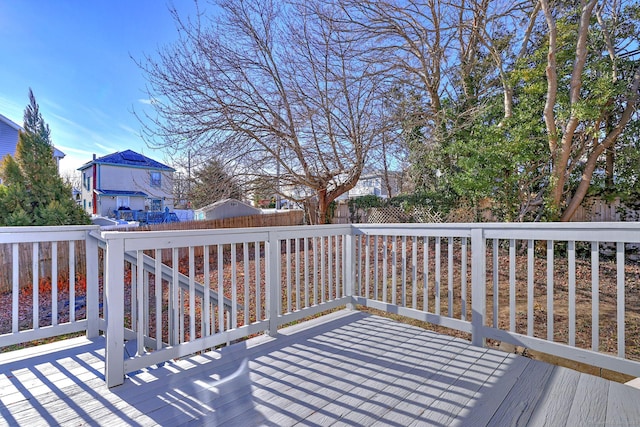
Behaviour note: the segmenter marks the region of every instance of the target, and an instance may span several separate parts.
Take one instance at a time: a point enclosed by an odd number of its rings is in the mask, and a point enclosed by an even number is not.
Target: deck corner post
[[[472,344],[477,346],[484,347],[487,342],[483,334],[483,330],[486,323],[486,239],[482,228],[473,228],[471,231],[471,259],[472,313]]]
[[[124,240],[118,237],[107,240],[106,248],[105,291],[105,300],[104,305],[106,312],[107,323],[106,332],[105,361],[105,379],[107,387],[113,387],[124,383],[124,297]]]
[[[99,286],[98,273],[99,275],[98,262],[99,257],[98,248],[98,242],[97,238],[91,234],[92,229],[85,232],[85,254],[86,276],[86,308],[87,330],[86,329],[87,338],[96,338],[99,334]]]
[[[268,327],[267,334],[272,337],[276,337],[278,328],[278,306],[281,302],[281,281],[279,276],[280,248],[280,241],[275,233],[269,233],[269,238],[266,244],[266,270],[265,279],[266,291],[265,300],[268,322]]]
[[[349,234],[346,235],[346,248],[345,271],[345,276],[346,280],[345,287],[345,294],[349,299],[345,309],[351,310],[355,310],[355,299],[354,290],[356,282],[356,270],[355,266],[356,254],[356,250],[354,234],[354,230],[351,226]]]

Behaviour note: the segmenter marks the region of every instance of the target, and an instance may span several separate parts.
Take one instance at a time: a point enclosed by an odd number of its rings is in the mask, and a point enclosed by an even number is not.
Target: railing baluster
[[[290,238],[285,240],[286,244],[286,294],[287,308],[286,312],[289,313],[292,311],[292,299],[291,294],[292,296],[291,269],[291,242]]]
[[[314,277],[313,284],[313,305],[317,305],[319,300],[318,295],[318,245],[317,238],[313,236],[312,240],[313,244],[313,279]]]
[[[211,294],[210,261],[210,246],[206,244],[203,248],[203,274],[204,278],[203,303],[203,316],[205,323],[205,328],[204,333],[206,337],[212,334],[212,330],[211,325],[212,321],[211,316]],[[246,304],[248,304],[247,300]]]
[[[392,238],[392,274],[392,304],[395,305],[397,304],[397,241],[398,237],[394,236]]]
[[[144,318],[145,318],[143,301],[144,297],[144,287],[143,280],[144,272],[144,253],[141,249],[136,252],[136,265],[132,267],[131,275],[132,287],[133,289],[134,277],[135,277],[136,284],[135,289],[135,295],[132,288],[132,298],[136,298],[131,310],[132,314],[132,324],[136,330],[137,346],[137,350],[136,355],[141,357],[144,353],[145,347],[144,337],[145,338]],[[135,320],[133,314],[136,313]],[[156,249],[156,257],[158,251]],[[158,274],[158,270],[156,270],[156,274]]]
[[[263,320],[262,311],[262,294],[261,290],[262,286],[261,267],[261,259],[260,255],[261,249],[261,242],[256,241],[254,251],[254,263],[256,282],[255,288],[256,298],[256,321],[260,321]],[[265,256],[266,254],[266,246],[265,248]],[[265,260],[265,266],[267,261]]]
[[[383,267],[382,276],[382,301],[386,303],[388,299],[388,273],[388,236],[383,236],[383,245],[382,260],[383,264],[382,269]]]
[[[624,358],[625,356],[625,306],[625,247],[624,242],[617,242],[616,255],[617,279],[616,277],[617,299],[617,331],[618,353],[618,357]]]
[[[51,325],[54,326],[58,324],[58,264],[57,266],[58,258],[58,243],[58,241],[51,242],[51,305],[52,303],[51,312]]]
[[[404,308],[406,305],[406,300],[407,278],[407,261],[406,250],[407,252],[406,236],[402,236],[401,261],[402,265],[401,266],[402,270],[401,271],[401,280],[402,284],[401,297],[401,304]]]
[[[340,297],[341,277],[341,268],[342,256],[341,258],[342,251],[342,247],[340,243],[341,236],[337,234],[334,238],[335,246],[335,263],[334,274],[335,272],[334,281],[334,299],[338,299]]]
[[[217,304],[218,306],[218,331],[222,333],[225,329],[224,312],[224,260],[223,256],[224,250],[224,245],[218,243],[217,248],[217,270],[218,288],[217,286],[218,294]]]
[[[434,289],[435,297],[435,314],[440,316],[441,306],[441,239],[439,236],[435,238],[435,260],[434,258],[435,266],[435,285]]]
[[[418,237],[413,235],[412,240],[412,259],[411,263],[412,277],[412,308],[417,309],[417,266],[417,243]]]
[[[69,241],[69,258],[68,262],[69,280],[69,322],[76,322],[76,315],[75,310],[76,298],[75,289],[76,285],[75,268],[76,264],[75,255],[75,241]]]
[[[195,247],[189,245],[188,250],[188,264],[189,272],[188,270],[189,284],[189,340],[193,340],[196,339],[196,312],[195,281]],[[160,285],[157,289],[161,289],[161,282]],[[161,304],[159,308],[161,314]],[[160,296],[163,294],[160,291]]]
[[[155,280],[154,284],[155,306],[155,328],[156,350],[160,350],[163,345],[163,335],[162,322],[163,318],[162,313],[162,273],[161,275],[162,267],[162,252],[160,249],[156,249],[155,254]],[[178,264],[174,265],[174,269],[178,269]],[[141,268],[144,264],[140,264]]]
[[[295,310],[301,310],[300,300],[301,302],[300,289],[300,258],[301,254],[300,251],[300,239],[296,237],[295,242],[295,297],[296,295],[295,302]]]
[[[599,351],[599,242],[596,241],[591,243],[591,267],[592,289],[592,351]]]
[[[177,345],[180,341],[180,321],[179,321],[181,313],[180,300],[179,283],[178,279],[179,271],[178,267],[179,259],[178,260],[179,252],[178,254],[179,249],[175,247],[172,252],[172,281],[170,285],[171,298],[170,321],[171,327],[170,325],[172,340],[171,338],[172,345]]]
[[[453,257],[454,253],[453,244],[453,237],[449,237],[448,240],[448,288],[447,293],[448,297],[447,301],[448,307],[448,316],[453,317],[454,300],[453,275]]]
[[[309,294],[310,290],[309,273],[309,239],[306,237],[303,238],[304,252],[304,291],[305,289],[304,296],[304,308],[309,307],[310,301]]]
[[[576,319],[576,268],[575,263],[576,259],[575,254],[575,241],[568,241],[568,293],[569,291],[568,300],[568,309],[569,335],[568,344],[575,347]]]
[[[492,244],[492,255],[493,260],[492,264],[493,288],[493,327],[498,329],[499,303],[499,239],[493,239]]]
[[[143,320],[144,334],[146,336],[150,336],[149,332],[150,330],[150,299],[150,272],[145,271],[144,267],[141,267],[143,274],[143,280],[141,285],[139,285],[143,287],[143,301],[140,303],[143,304],[144,310],[144,316]]]
[[[554,303],[553,299],[554,293],[554,247],[553,249],[554,244],[553,240],[548,240],[547,243],[547,341],[554,341]]]
[[[327,263],[327,300],[329,301],[336,298],[333,292],[333,270],[334,272],[333,263],[333,257],[334,249],[332,236],[327,236],[327,254],[328,258]]]
[[[237,292],[237,247],[236,243],[232,243],[231,246],[231,301],[232,305],[231,312],[231,319],[230,321],[231,329],[235,329],[238,325],[237,312],[238,297]]]
[[[19,280],[20,276],[19,259],[19,243],[11,243],[12,251],[12,333],[18,333],[19,329],[19,295],[20,291]]]
[[[32,281],[33,323],[33,330],[39,329],[39,285],[39,246],[38,242],[34,242],[32,246]]]
[[[515,239],[510,239],[509,244],[509,289],[510,311],[510,331],[515,333],[516,325],[516,243]]]
[[[530,239],[527,243],[527,333],[530,337],[534,335],[534,264],[534,240]]]
[[[129,263],[125,262],[125,265],[128,265],[130,269],[131,285],[130,299],[131,315],[131,326],[134,331],[137,331],[138,324],[137,320],[138,312],[136,303],[137,293],[137,288],[142,287],[142,283],[138,286],[136,265],[141,265],[138,260],[138,256],[136,253],[136,263],[131,262]]]
[[[423,309],[425,312],[429,312],[429,294],[428,290],[429,274],[429,236],[423,236]]]
[[[321,268],[320,275],[320,291],[321,293],[319,301],[324,304],[325,300],[325,279],[326,281],[325,272],[325,263],[326,259],[325,244],[325,238],[320,236],[320,253],[321,257],[320,259],[321,263],[320,270]]]
[[[374,243],[374,299],[379,301],[379,257],[378,253],[379,239],[379,235],[373,235]]]
[[[243,267],[244,279],[244,303],[243,307],[244,315],[244,325],[250,325],[250,309],[249,311],[250,303],[250,293],[249,270],[249,250],[248,243],[244,241],[243,246]]]
[[[365,238],[364,242],[365,248],[364,247],[365,255],[365,290],[364,295],[367,300],[370,296],[370,287],[371,283],[370,282],[371,277],[370,271],[371,265],[370,249],[371,251],[370,240],[370,236],[365,234],[364,238]]]
[[[468,291],[467,286],[467,238],[462,236],[461,241],[461,319],[465,321],[467,320],[467,295]]]

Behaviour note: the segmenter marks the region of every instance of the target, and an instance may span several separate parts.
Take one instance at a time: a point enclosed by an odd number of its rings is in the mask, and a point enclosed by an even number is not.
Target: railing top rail
[[[602,222],[588,223],[482,223],[404,224],[354,224],[354,233],[359,234],[418,235],[433,235],[459,237],[467,237],[472,229],[482,229],[486,238],[496,238],[526,240],[530,239],[539,240],[565,240],[615,242],[640,242],[640,223],[627,222],[623,223]]]
[[[475,229],[479,228],[486,229],[516,230],[523,229],[535,229],[533,230],[546,229],[577,230],[591,230],[595,229],[612,230],[640,230],[640,222],[532,222],[512,223],[480,222],[478,223],[381,223],[351,224],[357,229],[385,228],[408,229],[440,229],[444,228],[457,229]]]
[[[84,240],[87,232],[94,232],[99,230],[99,226],[91,225],[84,225],[80,226],[32,226],[10,227],[0,227],[0,243],[19,243],[42,242],[61,241]]]
[[[261,241],[266,241],[274,237],[278,239],[321,236],[341,234],[349,234],[353,231],[350,225],[323,225],[314,227],[304,226],[289,226],[242,228],[183,230],[157,231],[127,232],[117,231],[102,231],[97,238],[108,243],[109,241],[122,240],[125,244],[125,250],[161,249],[166,248],[239,243]]]

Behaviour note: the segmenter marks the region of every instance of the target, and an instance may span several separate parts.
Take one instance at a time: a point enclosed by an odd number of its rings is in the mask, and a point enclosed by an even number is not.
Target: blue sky
[[[149,148],[140,137],[141,124],[132,113],[134,109],[141,112],[148,108],[144,91],[145,81],[143,73],[131,58],[142,59],[144,54],[154,55],[158,48],[177,39],[177,32],[166,1],[160,0],[1,0],[0,6],[0,113],[22,126],[24,109],[28,103],[28,89],[32,88],[44,119],[50,125],[53,144],[68,156],[60,163],[63,174],[92,159],[92,153],[100,156],[128,149],[140,152],[159,161],[167,160],[163,152]],[[175,0],[175,5],[182,17],[194,13],[195,7],[192,0]]]

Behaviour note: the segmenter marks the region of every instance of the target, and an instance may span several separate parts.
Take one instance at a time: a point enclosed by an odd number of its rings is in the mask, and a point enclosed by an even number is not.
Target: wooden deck
[[[342,311],[282,330],[278,339],[263,336],[214,352],[188,358],[130,376],[122,386],[107,390],[103,377],[104,355],[102,338],[92,341],[81,338],[0,355],[0,425],[128,425],[137,426],[160,425],[264,425],[268,426],[385,425],[398,426],[421,425],[445,426],[454,425],[553,425],[640,425],[640,390],[599,378],[494,350],[474,347],[467,342],[357,311]],[[241,370],[244,358],[248,361],[248,371]]]

